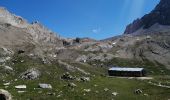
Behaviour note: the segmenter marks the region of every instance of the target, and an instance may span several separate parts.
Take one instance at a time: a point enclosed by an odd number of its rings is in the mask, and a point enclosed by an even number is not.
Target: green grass
[[[90,82],[80,82],[72,81],[78,86],[73,90],[72,88],[65,86],[69,82],[65,81],[57,80],[52,79],[48,80],[43,79],[30,81],[24,81],[20,80],[11,84],[9,88],[6,89],[9,90],[11,92],[15,99],[20,100],[25,100],[29,98],[32,100],[56,100],[56,98],[63,100],[65,99],[68,100],[97,100],[95,99],[102,100],[109,100],[113,99],[118,100],[145,100],[166,100],[170,97],[169,92],[170,94],[170,89],[163,88],[159,87],[153,86],[147,83],[147,81],[132,80],[126,79],[116,78],[112,78],[96,76],[97,77],[93,77]],[[29,87],[25,90],[28,92],[20,94],[16,92],[18,91],[12,87],[19,84],[25,84]],[[34,90],[39,82],[49,83],[52,84],[53,88],[52,90],[50,89],[36,89]],[[136,94],[134,94],[134,90],[139,88],[140,89],[142,89],[143,93],[138,95]],[[91,92],[87,93],[82,90],[85,89],[91,89]],[[119,93],[118,96],[114,96],[113,97],[112,92],[117,92]],[[62,92],[62,96],[58,98],[57,96],[61,90]],[[47,93],[54,93],[57,95],[50,96],[52,95],[47,95]],[[108,91],[104,91],[104,88],[108,88],[110,90]],[[148,94],[148,96],[144,96],[144,94]],[[99,91],[99,93],[94,92],[96,91]],[[96,83],[97,87],[94,86]],[[4,86],[0,86],[2,89],[3,87]],[[42,91],[42,93],[38,93],[41,91]]]
[[[12,94],[14,100],[113,100],[111,99],[118,100],[166,100],[170,98],[170,89],[163,88],[155,86],[149,84],[147,80],[142,80],[144,81],[134,79],[116,78],[110,78],[105,76],[101,76],[101,74],[107,74],[107,72],[106,68],[103,68],[86,64],[77,63],[69,61],[65,61],[76,67],[78,67],[85,70],[85,71],[90,73],[90,75],[85,75],[81,73],[77,72],[69,72],[74,76],[80,77],[82,76],[86,76],[90,77],[91,81],[87,82],[79,82],[75,80],[69,81],[65,81],[60,79],[60,76],[64,73],[68,71],[63,68],[64,67],[57,65],[59,64],[55,62],[55,60],[53,64],[42,64],[40,60],[33,60],[28,57],[21,55],[22,56],[17,56],[13,59],[19,60],[23,60],[26,62],[22,63],[18,62],[13,65],[14,71],[16,72],[7,74],[5,77],[0,77],[1,78],[0,83],[0,88],[7,90]],[[170,80],[170,76],[169,75],[165,73],[167,75],[162,74],[158,71],[159,67],[157,65],[155,69],[155,65],[149,62],[147,63],[131,62],[124,60],[119,61],[118,59],[113,59],[113,60],[107,63],[108,64],[120,65],[124,66],[128,65],[134,67],[142,65],[150,65],[149,67],[145,67],[155,72],[149,74],[154,77],[153,83],[154,82],[161,82],[166,84]],[[39,79],[33,80],[23,80],[19,79],[19,75],[23,72],[30,68],[32,68],[34,67],[41,71],[41,76]],[[16,92],[19,91],[13,87],[17,85],[21,85],[23,84],[27,85],[27,89],[25,89],[26,93],[20,93]],[[44,83],[51,84],[53,88],[51,89],[39,89],[37,88],[39,83]],[[70,82],[74,82],[77,86],[78,87],[72,88],[68,87],[67,84]],[[144,93],[138,95],[133,92],[138,88],[142,90],[143,92]],[[6,87],[2,84],[10,81],[11,83],[8,88],[4,88]],[[113,96],[111,92],[116,92],[120,93],[116,96]],[[91,89],[91,91],[87,93],[82,90],[85,89]],[[104,87],[109,89],[108,91],[104,91]],[[56,95],[48,95],[48,93],[52,93]],[[148,96],[144,96],[144,94],[148,94]],[[3,71],[1,71],[1,73],[6,73]],[[17,82],[13,80],[18,79]],[[161,69],[165,70],[164,68]],[[59,97],[57,96],[62,95]],[[98,93],[95,92],[98,91]],[[96,87],[94,86],[97,85]]]

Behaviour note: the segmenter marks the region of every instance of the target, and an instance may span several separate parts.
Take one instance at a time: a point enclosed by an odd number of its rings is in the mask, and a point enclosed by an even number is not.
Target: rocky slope
[[[140,19],[135,20],[132,24],[128,25],[123,35],[110,38],[103,40],[103,42],[107,42],[113,45],[113,48],[107,52],[113,54],[115,58],[131,59],[132,60],[148,61],[154,62],[156,64],[162,64],[162,66],[166,66],[169,70],[170,68],[170,61],[169,63],[170,55],[170,29],[170,5],[170,1],[168,0],[161,0],[160,2],[155,8],[152,12],[146,15]]]
[[[117,54],[119,54],[123,56],[127,54],[128,56],[126,56],[134,59],[134,58],[147,59],[151,61],[160,63],[166,66],[169,66],[167,67],[168,69],[170,65],[168,59],[170,59],[170,55],[169,51],[170,51],[169,47],[170,43],[169,44],[170,28],[170,1],[168,0],[160,0],[160,2],[151,13],[147,14],[143,17],[140,19],[135,20],[132,24],[128,25],[124,33],[124,37],[129,36],[134,37],[130,39],[126,42],[128,43],[132,41],[136,38],[136,43],[135,41],[133,45],[126,46],[122,48],[125,50],[120,50],[121,52]],[[143,39],[143,37],[146,37],[146,39]],[[130,55],[132,56],[130,57],[129,55]]]
[[[170,26],[170,1],[168,0],[160,0],[160,2],[155,8],[155,9],[148,14],[147,14],[140,19],[135,20],[134,22],[128,25],[124,33],[125,34],[142,34],[147,32],[148,33],[157,33],[161,31],[169,31],[169,27],[166,26]],[[151,28],[151,27],[155,27],[156,28]]]
[[[5,8],[1,7],[0,10],[0,48],[5,48],[12,51],[16,52],[20,50],[24,50],[28,55],[31,54],[33,54],[43,59],[43,58],[47,56],[47,54],[46,52],[54,51],[57,49],[63,48],[63,39],[62,39],[55,33],[48,29],[40,23],[37,21],[31,23],[31,24],[21,17],[11,13],[7,10]]]

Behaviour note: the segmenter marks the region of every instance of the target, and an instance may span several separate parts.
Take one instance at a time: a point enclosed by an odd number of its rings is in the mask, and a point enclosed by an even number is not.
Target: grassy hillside
[[[16,61],[13,66],[14,70],[13,72],[8,72],[1,69],[1,73],[5,73],[1,77],[0,83],[0,88],[7,90],[11,93],[14,99],[15,100],[71,100],[166,100],[170,98],[170,89],[161,87],[155,86],[148,82],[159,83],[166,85],[170,85],[170,76],[167,75],[169,71],[165,71],[163,75],[159,70],[165,70],[164,67],[153,66],[155,65],[153,63],[149,62],[142,63],[135,61],[134,62],[121,59],[114,59],[106,63],[109,65],[130,66],[134,67],[138,67],[142,65],[150,71],[148,75],[155,78],[152,80],[143,80],[123,78],[113,77],[107,77],[107,68],[104,68],[96,66],[92,66],[88,64],[83,64],[69,61],[68,63],[73,66],[81,68],[85,71],[91,74],[87,75],[77,71],[73,72],[70,71],[70,74],[75,77],[89,77],[91,81],[84,81],[86,82],[75,80],[62,80],[60,77],[68,71],[62,66],[57,63],[57,61],[53,61],[53,64],[42,64],[41,60],[34,60],[24,55],[19,55],[12,59]],[[37,68],[41,72],[41,76],[37,79],[33,80],[24,80],[19,78],[20,74],[30,68]],[[38,88],[38,83],[44,83],[51,84],[53,88],[51,89],[44,89]],[[27,89],[21,89],[26,92],[20,93],[17,92],[22,90],[14,89],[16,85],[27,85]],[[141,94],[136,94],[133,92],[137,89],[143,90]],[[2,84],[10,81],[11,84],[7,87]],[[76,87],[71,87],[67,85],[70,83],[76,84]],[[115,97],[113,94],[114,92],[118,93]],[[24,59],[24,62],[19,62]],[[9,64],[13,64],[10,61]]]

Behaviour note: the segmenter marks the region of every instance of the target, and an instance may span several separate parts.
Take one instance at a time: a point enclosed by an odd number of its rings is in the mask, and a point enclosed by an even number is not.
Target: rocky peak
[[[17,29],[19,32],[19,30],[22,31],[28,35],[30,35],[32,37],[33,41],[34,42],[42,44],[47,44],[45,43],[50,44],[48,43],[53,44],[58,46],[62,46],[62,42],[61,44],[60,39],[58,35],[47,28],[43,25],[37,21],[31,23],[31,24],[29,23],[23,18],[14,14],[10,13],[6,8],[0,7],[0,26],[6,25],[6,24],[15,28],[12,30],[15,30]],[[20,34],[20,36],[25,37],[27,37],[22,34]]]
[[[6,23],[7,23],[12,25],[16,27],[20,27],[23,28],[27,26],[28,25],[26,20],[19,16],[17,16],[9,12],[6,8],[2,7],[0,7],[0,23],[3,23],[1,24]]]
[[[127,26],[125,31],[124,34],[129,34],[133,33],[141,28],[146,29],[147,29],[154,25],[155,24],[166,25],[170,25],[170,0],[161,0],[159,4],[156,6],[154,10],[153,10],[148,14],[147,14],[140,19],[135,20],[135,21]]]

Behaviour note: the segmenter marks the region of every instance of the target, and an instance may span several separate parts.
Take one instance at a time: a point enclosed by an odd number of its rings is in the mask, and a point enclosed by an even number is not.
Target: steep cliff
[[[170,24],[170,1],[168,0],[161,0],[159,4],[155,7],[155,9],[148,14],[147,14],[140,19],[135,20],[134,22],[128,25],[124,33],[125,34],[132,34],[140,29],[146,30],[153,26],[153,25],[158,24],[160,26],[169,26]],[[142,32],[138,32],[135,34],[142,34]]]

